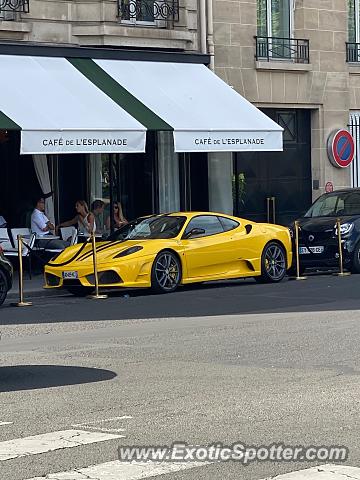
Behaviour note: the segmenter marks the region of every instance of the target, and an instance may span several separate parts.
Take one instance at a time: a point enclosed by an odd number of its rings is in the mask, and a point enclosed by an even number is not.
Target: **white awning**
[[[281,151],[283,147],[282,138],[282,128],[240,95],[206,67],[200,64],[111,60],[94,60],[101,68],[129,92],[174,129],[175,152],[250,151]]]
[[[21,154],[59,153],[82,153],[141,152],[145,151],[146,128],[98,88],[64,58],[59,58],[0,55],[0,111],[1,116],[18,125],[21,130]]]

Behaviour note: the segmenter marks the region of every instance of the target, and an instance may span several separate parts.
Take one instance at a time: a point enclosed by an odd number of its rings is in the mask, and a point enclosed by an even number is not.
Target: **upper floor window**
[[[4,20],[7,21],[11,20],[15,20],[19,17],[20,13],[29,13],[29,0],[0,0],[0,20]]]
[[[348,41],[354,43],[360,43],[360,0],[348,0]]]
[[[179,7],[178,0],[118,0],[118,6],[119,16],[122,22],[129,23],[160,27],[165,27],[179,19]]]
[[[291,38],[292,34],[292,26],[293,0],[257,0],[257,35],[263,37]]]

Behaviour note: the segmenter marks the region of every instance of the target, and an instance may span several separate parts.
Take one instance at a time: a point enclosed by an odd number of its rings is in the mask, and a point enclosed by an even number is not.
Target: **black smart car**
[[[300,270],[304,271],[307,267],[337,267],[339,263],[338,235],[336,221],[340,218],[341,226],[340,230],[342,239],[344,267],[355,273],[360,273],[360,188],[351,188],[324,194],[317,199],[303,217],[298,219],[300,228],[299,235],[299,246]],[[290,227],[290,232],[293,238],[293,246],[295,246],[294,237],[294,223]]]
[[[5,257],[2,252],[1,246],[0,249],[0,305],[2,305],[6,298],[7,292],[11,289],[12,285],[13,277],[13,269],[11,264]]]

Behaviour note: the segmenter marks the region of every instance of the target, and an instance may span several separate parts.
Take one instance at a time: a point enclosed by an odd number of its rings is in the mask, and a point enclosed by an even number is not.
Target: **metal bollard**
[[[23,287],[23,260],[22,253],[23,245],[22,236],[18,234],[17,238],[18,242],[18,248],[19,270],[19,302],[15,303],[12,303],[12,306],[23,307],[28,306],[32,306],[32,302],[25,302],[24,300]]]
[[[305,276],[300,276],[300,268],[299,249],[299,229],[300,229],[298,221],[295,221],[295,246],[296,254],[295,252],[296,260],[296,277],[290,277],[290,279],[295,280],[304,280],[308,278]]]
[[[276,222],[276,199],[275,197],[271,197],[272,202],[273,218],[273,220],[272,218],[274,225]]]
[[[92,232],[91,237],[92,248],[93,258],[94,273],[95,281],[95,294],[91,295],[90,295],[86,298],[95,299],[105,299],[109,296],[102,294],[101,296],[99,293],[98,271],[97,268],[97,254],[96,247],[95,236],[94,232]]]
[[[348,276],[352,274],[349,272],[344,272],[343,267],[343,260],[342,245],[342,241],[340,227],[341,229],[341,223],[340,219],[337,219],[336,222],[338,235],[338,239],[339,259],[339,266],[340,272],[334,273],[334,275],[339,276]]]

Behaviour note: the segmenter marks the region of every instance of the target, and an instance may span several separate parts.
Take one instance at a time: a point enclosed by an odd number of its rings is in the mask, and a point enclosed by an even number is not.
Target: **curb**
[[[36,290],[24,290],[24,297],[27,298],[51,297],[60,297],[66,295],[66,292],[62,291],[60,291],[56,292],[52,290],[42,289],[38,289]],[[19,298],[19,292],[17,291],[11,291],[13,290],[9,291],[7,295],[7,299],[15,299]]]

